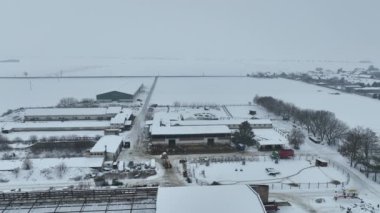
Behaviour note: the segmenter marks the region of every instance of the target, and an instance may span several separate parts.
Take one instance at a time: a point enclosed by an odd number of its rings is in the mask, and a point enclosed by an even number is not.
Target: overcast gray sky
[[[380,55],[380,0],[318,0],[313,1],[301,0],[192,0],[188,1],[182,0],[134,0],[32,0],[0,0],[0,57],[57,56],[152,57],[195,58],[199,57],[222,58],[300,59],[367,60],[377,60]]]

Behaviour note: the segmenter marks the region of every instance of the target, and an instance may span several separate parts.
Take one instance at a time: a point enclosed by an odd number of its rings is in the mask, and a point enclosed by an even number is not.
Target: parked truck
[[[290,158],[294,157],[294,150],[292,149],[283,149],[279,150],[279,157],[282,159]]]

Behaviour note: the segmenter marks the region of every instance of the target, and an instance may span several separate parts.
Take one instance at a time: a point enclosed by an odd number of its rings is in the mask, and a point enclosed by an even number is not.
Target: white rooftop
[[[102,115],[106,114],[107,110],[107,108],[35,108],[31,109],[26,109],[24,113],[25,116],[44,116],[49,115],[53,116],[64,115]]]
[[[130,114],[123,112],[124,113],[120,113],[116,115],[112,118],[111,119],[110,123],[113,124],[124,124],[127,119],[129,118]]]
[[[220,120],[191,120],[177,121],[173,121],[172,120],[171,125],[190,126],[198,126],[217,125],[238,125],[246,121],[252,125],[265,124],[269,125],[273,123],[272,122],[270,119],[222,119]]]
[[[246,185],[220,185],[216,186],[199,186],[177,187],[166,187],[158,189],[156,213],[254,213],[264,213],[266,212],[261,200],[257,193]]]
[[[104,152],[106,147],[108,153],[116,153],[117,150],[122,142],[122,138],[123,139],[121,136],[111,135],[106,135],[99,139],[90,151],[91,153],[100,152]]]
[[[380,87],[364,87],[360,88],[356,88],[355,90],[359,91],[360,90],[364,90],[362,91],[369,90],[380,90]]]
[[[57,121],[51,121],[47,122],[26,122],[22,123],[18,122],[8,122],[4,124],[3,129],[5,130],[9,130],[13,128],[66,128],[64,127],[71,128],[76,128],[97,127],[103,127],[105,128],[110,126],[110,121],[63,121],[65,122]]]
[[[254,134],[255,134],[255,138],[259,144],[260,145],[283,145],[288,144],[288,143],[287,139],[283,136],[281,135],[273,129],[257,129],[253,130]]]
[[[116,107],[108,107],[106,111],[107,114],[117,114],[121,112],[122,111],[122,107],[118,106]]]
[[[205,134],[230,134],[231,130],[226,126],[177,126],[165,127],[161,127],[157,125],[152,125],[150,129],[152,135],[184,135]]]

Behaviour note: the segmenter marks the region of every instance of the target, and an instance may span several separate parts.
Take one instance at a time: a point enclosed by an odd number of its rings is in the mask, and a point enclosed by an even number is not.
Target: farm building
[[[244,213],[265,213],[266,211],[260,197],[253,189],[246,185],[219,185],[217,186],[205,186],[183,187],[160,187],[158,190],[156,212],[161,213],[173,212],[180,213],[210,213],[208,212],[227,213],[235,212]],[[239,198],[232,201],[231,198]]]
[[[112,101],[121,102],[133,102],[136,98],[139,93],[142,92],[143,88],[143,84],[139,83],[140,84],[130,85],[129,84],[129,88],[118,88],[112,91],[111,91],[96,95],[96,100],[99,102],[114,102]]]
[[[111,135],[106,135],[99,139],[90,151],[90,154],[94,156],[103,156],[108,159],[115,160],[116,160],[118,156],[121,151],[123,144],[123,139],[121,136]]]
[[[367,93],[380,93],[380,87],[364,87],[362,88],[358,88],[354,89],[355,92],[360,93],[366,94]]]
[[[110,121],[67,121],[63,122],[59,121],[52,121],[50,122],[26,122],[22,123],[16,122],[9,122],[4,125],[1,129],[2,133],[20,132],[41,131],[71,131],[98,130],[102,130],[110,128]]]
[[[257,129],[253,131],[255,135],[255,140],[257,141],[257,145],[259,150],[275,150],[280,149],[286,145],[288,143],[286,138],[273,129]]]
[[[352,92],[359,88],[361,88],[361,86],[359,85],[354,85],[356,84],[352,85],[345,85],[344,88],[347,92]]]
[[[116,115],[113,118],[112,117],[110,122],[111,128],[118,129],[130,129],[132,125],[132,121],[130,120],[129,119],[131,115],[131,114],[127,112],[123,112]]]
[[[174,146],[179,144],[183,145],[190,144],[205,144],[209,145],[218,144],[229,144],[231,140],[231,130],[226,126],[179,126],[163,127],[156,125],[152,125],[150,128],[151,140],[152,144],[161,144],[165,145]]]
[[[250,124],[253,129],[261,129],[272,128],[272,121],[269,119],[251,119],[247,120],[241,119],[225,119],[221,120],[193,120],[173,121],[171,122],[171,126],[228,126],[228,128],[233,129],[238,129],[240,124],[246,121]]]
[[[107,108],[40,108],[26,109],[24,113],[24,121],[56,121],[79,120],[109,120],[121,111],[121,107],[111,107]]]

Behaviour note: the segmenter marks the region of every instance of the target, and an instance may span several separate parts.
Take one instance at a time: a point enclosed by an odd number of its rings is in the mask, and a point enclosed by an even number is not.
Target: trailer
[[[318,158],[317,160],[316,158],[315,165],[315,166],[320,167],[327,167],[328,166],[328,162],[322,159]]]

